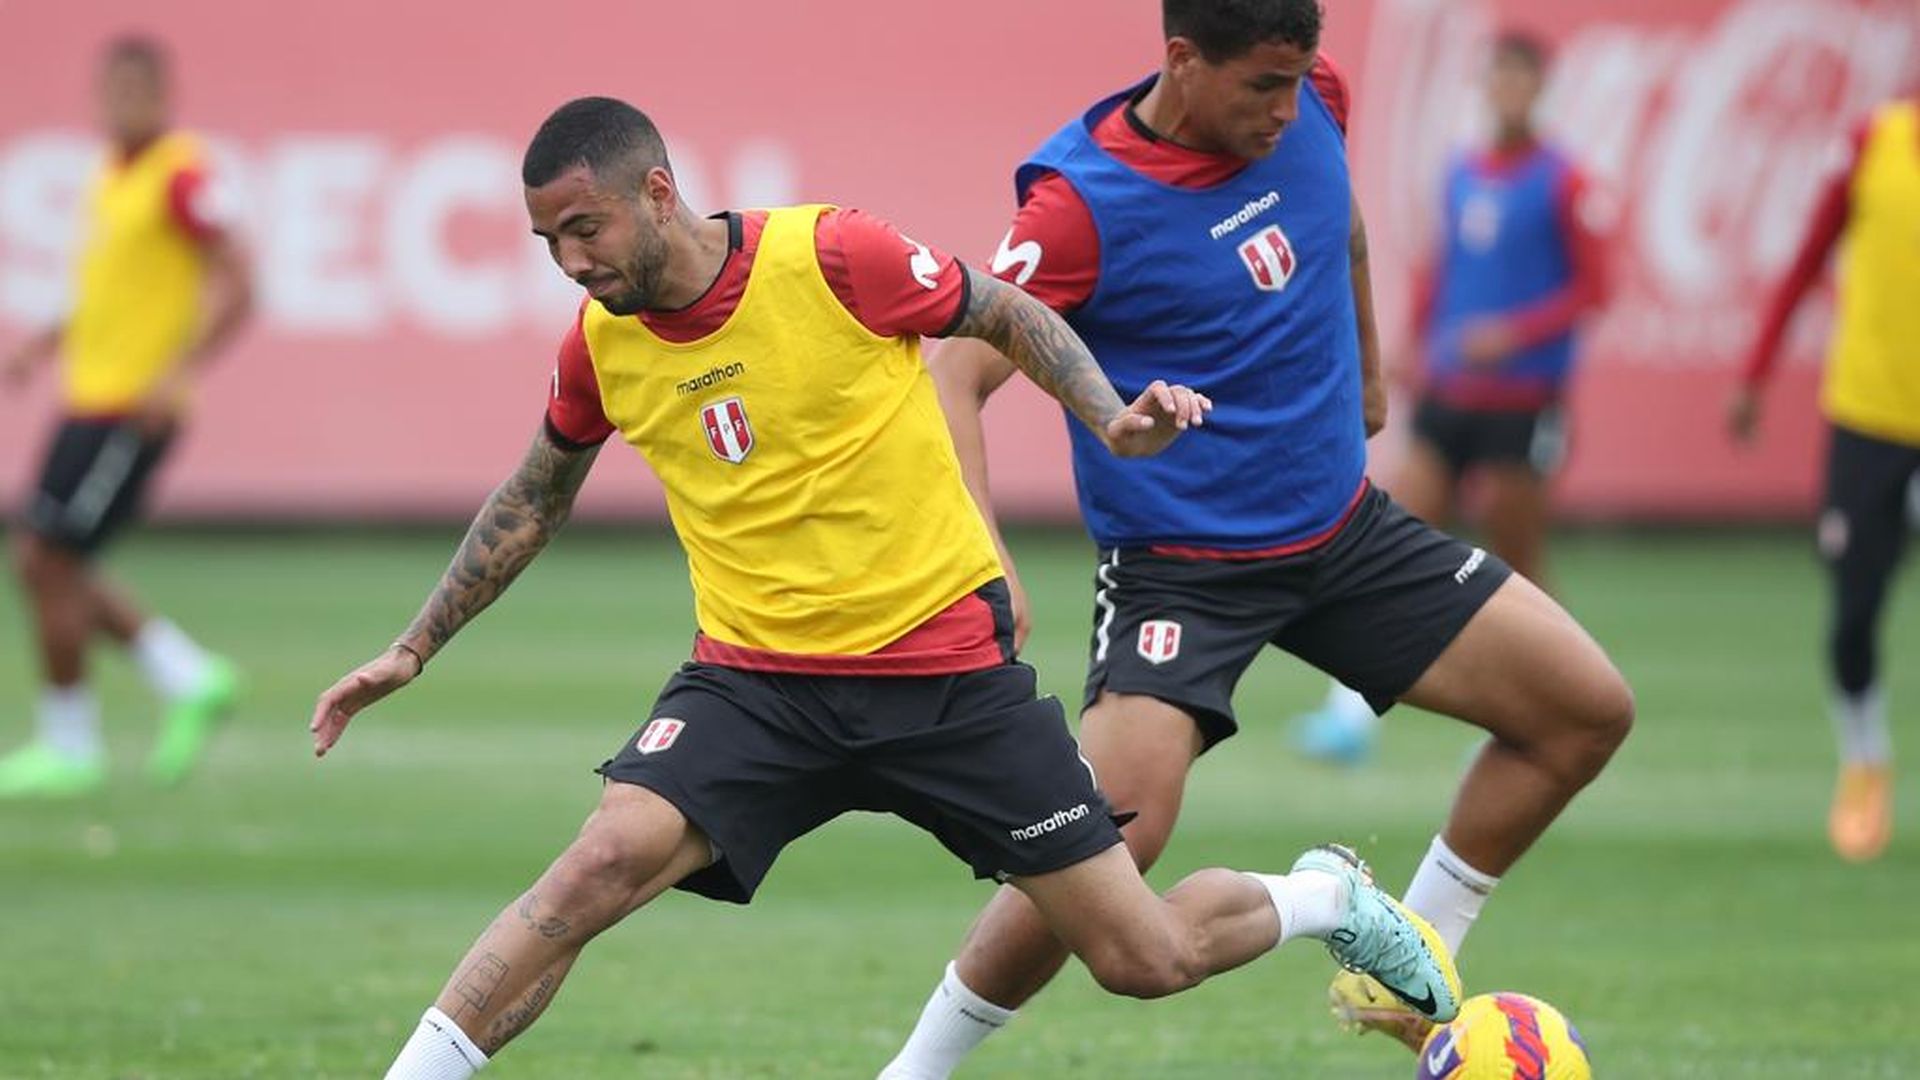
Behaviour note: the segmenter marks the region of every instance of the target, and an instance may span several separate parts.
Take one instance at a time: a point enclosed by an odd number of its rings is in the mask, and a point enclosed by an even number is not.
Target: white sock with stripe
[[[974,993],[958,977],[956,964],[949,962],[942,980],[927,1002],[913,1032],[896,1057],[879,1073],[879,1080],[945,1080],[972,1050],[1011,1020],[1017,1012],[994,1004]]]
[[[1315,870],[1301,870],[1284,875],[1243,872],[1268,892],[1280,921],[1280,935],[1275,947],[1297,938],[1324,939],[1337,928],[1346,906],[1342,890],[1342,879],[1337,875]]]
[[[1440,836],[1436,835],[1403,898],[1404,905],[1427,920],[1456,956],[1483,906],[1500,879],[1473,868],[1451,850]]]
[[[451,1019],[435,1007],[429,1007],[413,1033],[385,1075],[387,1080],[467,1080],[488,1063],[488,1058]]]

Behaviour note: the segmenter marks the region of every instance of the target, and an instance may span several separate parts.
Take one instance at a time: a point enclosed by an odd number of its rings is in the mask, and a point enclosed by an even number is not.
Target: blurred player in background
[[[16,572],[33,614],[44,669],[35,740],[0,760],[0,797],[68,795],[94,790],[106,777],[97,701],[86,677],[88,643],[99,634],[124,646],[166,706],[163,727],[148,764],[151,779],[162,784],[179,781],[197,760],[213,723],[231,706],[236,690],[235,672],[166,619],[146,612],[95,563],[101,548],[136,517],[153,476],[179,431],[195,382],[246,319],[251,307],[250,270],[230,227],[215,214],[203,152],[196,138],[171,126],[171,67],[163,46],[143,37],[127,37],[109,44],[98,72],[99,110],[109,146],[89,192],[87,232],[71,311],[63,321],[27,341],[4,361],[4,377],[17,387],[56,352],[62,357],[62,418],[15,532]]]
[[[1832,686],[1831,713],[1839,744],[1841,769],[1828,823],[1834,849],[1847,860],[1866,861],[1881,855],[1893,832],[1892,755],[1878,641],[1885,601],[1920,504],[1920,93],[1880,108],[1854,135],[1848,160],[1822,192],[1808,233],[1773,298],[1729,409],[1729,427],[1736,440],[1750,440],[1760,417],[1760,390],[1772,370],[1792,312],[1818,279],[1830,253],[1844,238],[1836,319],[1820,402],[1830,428],[1825,487],[1817,532],[1818,548],[1830,571],[1832,602],[1827,652]]]
[[[1367,481],[1365,437],[1383,421],[1364,229],[1351,190],[1344,143],[1346,84],[1317,52],[1323,14],[1316,0],[1164,0],[1165,54],[1160,74],[1099,103],[1044,145],[1015,175],[1020,206],[993,269],[1065,315],[1123,393],[1163,365],[1216,402],[1205,428],[1152,460],[1117,462],[1072,427],[1075,480],[1086,524],[1100,548],[1081,744],[1117,810],[1136,814],[1125,834],[1139,864],[1151,866],[1172,834],[1192,762],[1238,729],[1231,700],[1240,675],[1271,644],[1363,689],[1378,710],[1402,701],[1476,724],[1493,734],[1466,777],[1450,820],[1419,866],[1404,901],[1456,949],[1498,880],[1610,757],[1631,726],[1632,695],[1599,646],[1550,598],[1493,558],[1413,519]],[[940,1078],[1052,978],[1067,954],[1020,892],[1002,888],[976,923],[884,1078]],[[932,360],[969,486],[985,512],[990,504],[979,409],[1014,368],[986,345],[956,341]],[[1371,980],[1347,975],[1332,990],[1342,1016],[1416,1042],[1426,1023]]]
[[[559,266],[590,293],[563,344],[545,422],[517,472],[490,497],[421,614],[392,647],[321,695],[311,726],[323,754],[358,711],[417,678],[430,658],[513,581],[561,526],[604,441],[617,432],[645,456],[660,479],[692,573],[698,626],[693,658],[668,681],[648,722],[604,765],[602,799],[574,842],[476,941],[395,1061],[391,1080],[462,1080],[537,1019],[590,939],[671,887],[745,904],[785,845],[849,810],[889,811],[925,828],[984,877],[1013,883],[1110,991],[1148,998],[1178,992],[1299,937],[1325,940],[1341,962],[1371,970],[1443,1019],[1458,1007],[1458,976],[1431,932],[1368,881],[1350,851],[1317,847],[1283,876],[1200,870],[1160,898],[1141,880],[1054,697],[1036,698],[1034,671],[1014,658],[1013,615],[993,541],[966,489],[919,346],[921,336],[954,334],[991,340],[1089,429],[1104,455],[1155,455],[1203,418],[1205,397],[1154,380],[1127,406],[1063,320],[1020,290],[971,270],[861,212],[815,205],[699,216],[680,199],[662,139],[644,114],[612,98],[583,98],[559,108],[536,133],[522,166],[529,214]]]
[[[1462,479],[1473,474],[1485,488],[1485,529],[1491,549],[1524,577],[1545,587],[1544,550],[1550,518],[1550,485],[1566,454],[1565,397],[1575,357],[1578,322],[1603,304],[1607,289],[1603,240],[1593,227],[1588,181],[1568,154],[1542,140],[1536,128],[1536,107],[1545,84],[1548,52],[1543,41],[1516,29],[1494,41],[1486,91],[1494,125],[1491,144],[1455,159],[1445,177],[1442,236],[1435,259],[1415,278],[1413,313],[1414,366],[1424,377],[1406,458],[1390,486],[1395,499],[1421,520],[1442,528],[1454,514]],[[1345,764],[1356,764],[1370,754],[1379,718],[1360,694],[1335,681],[1324,706],[1297,721],[1294,742],[1309,757]]]

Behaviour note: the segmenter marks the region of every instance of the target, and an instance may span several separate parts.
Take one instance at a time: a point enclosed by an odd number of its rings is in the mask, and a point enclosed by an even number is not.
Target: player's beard
[[[622,277],[631,284],[627,289],[600,300],[600,305],[610,313],[619,316],[633,316],[647,309],[658,290],[658,283],[668,255],[666,239],[658,234],[651,234],[641,238],[634,254],[623,271]]]

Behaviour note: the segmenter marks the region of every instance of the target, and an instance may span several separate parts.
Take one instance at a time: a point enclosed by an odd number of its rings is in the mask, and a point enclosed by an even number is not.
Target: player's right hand
[[[1726,418],[1728,434],[1737,444],[1748,444],[1754,439],[1759,423],[1759,396],[1755,387],[1749,383],[1741,383],[1727,403]]]
[[[397,647],[392,648],[343,677],[319,697],[310,724],[316,758],[324,756],[340,738],[354,715],[412,681],[419,673],[419,664],[414,655]]]
[[[1023,649],[1031,628],[1030,614],[1031,610],[1025,590],[1019,579],[1012,569],[1011,564],[1007,562],[1004,566],[1010,597],[1010,605],[1014,623],[1014,644],[1016,653]]]
[[[0,362],[0,379],[9,389],[18,389],[26,384],[35,367],[33,355],[25,349],[16,349],[6,355],[4,362]]]
[[[1120,457],[1138,457],[1156,455],[1188,428],[1202,425],[1213,404],[1209,398],[1183,385],[1169,385],[1163,380],[1154,380],[1131,404],[1108,422],[1104,432],[1104,441],[1110,451]]]

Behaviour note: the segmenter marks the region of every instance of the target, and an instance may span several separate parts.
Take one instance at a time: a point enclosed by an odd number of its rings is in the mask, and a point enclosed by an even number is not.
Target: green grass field
[[[629,736],[692,633],[683,565],[667,540],[602,531],[569,534],[411,690],[361,719],[324,765],[311,759],[305,723],[316,692],[392,638],[438,574],[459,530],[427,534],[173,535],[134,538],[113,564],[183,623],[235,656],[251,678],[245,709],[186,789],[160,794],[139,779],[153,707],[124,661],[103,658],[100,675],[115,751],[116,787],[93,802],[0,805],[0,1077],[364,1077],[380,1073],[471,938],[566,842],[597,796],[592,768]],[[1823,621],[1819,569],[1797,536],[1731,534],[1573,537],[1558,552],[1561,591],[1637,687],[1641,722],[1621,757],[1494,897],[1461,962],[1470,989],[1521,988],[1557,1002],[1578,1022],[1606,1079],[1920,1076],[1920,1035],[1909,999],[1920,985],[1920,804],[1910,795],[1893,850],[1875,866],[1844,866],[1827,852],[1822,825],[1833,765],[1817,651]],[[924,836],[896,821],[860,815],[792,847],[751,909],[671,895],[596,942],[547,1017],[488,1070],[488,1077],[871,1077],[904,1033],[986,889]],[[1243,735],[1201,762],[1179,838],[1154,879],[1164,885],[1202,864],[1283,869],[1303,845],[1334,836],[1358,843],[1397,888],[1441,820],[1473,734],[1449,721],[1396,712],[1377,764],[1350,774],[1302,765],[1284,751],[1283,719],[1321,694],[1320,677],[1276,653],[1242,684]],[[1169,1002],[1109,1000],[1075,967],[973,1060],[970,1077],[1410,1077],[1413,1062],[1398,1046],[1338,1034],[1321,1005],[1331,966],[1319,949],[1301,944]],[[1029,657],[1063,698],[1077,695],[1086,631],[1090,553],[1075,537],[1035,533],[1015,540],[1039,615]],[[33,693],[16,594],[0,599],[0,735],[26,732]],[[1906,579],[1885,650],[1897,717],[1920,709],[1920,582]]]

